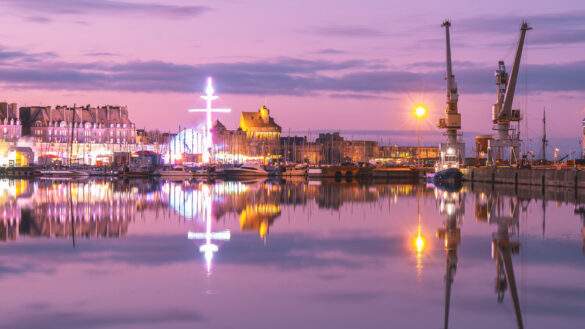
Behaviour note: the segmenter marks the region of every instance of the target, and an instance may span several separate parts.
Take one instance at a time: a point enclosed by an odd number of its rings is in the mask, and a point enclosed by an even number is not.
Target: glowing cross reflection
[[[204,186],[203,188],[205,200],[203,203],[204,207],[204,212],[203,217],[206,223],[206,232],[188,232],[188,239],[201,240],[205,240],[205,244],[200,246],[199,251],[204,254],[208,275],[211,271],[211,269],[213,254],[218,251],[218,246],[212,243],[212,240],[221,240],[225,241],[230,240],[231,236],[230,231],[226,230],[217,232],[212,232],[211,224],[212,222],[212,200],[211,193],[208,186]]]
[[[203,157],[203,163],[209,163],[211,159],[211,152],[213,145],[212,137],[211,132],[212,125],[211,112],[230,112],[232,109],[224,108],[218,108],[212,109],[212,101],[216,100],[220,97],[214,95],[214,89],[212,83],[212,78],[208,77],[206,90],[205,88],[206,95],[199,96],[206,101],[206,105],[207,105],[205,109],[190,109],[189,112],[206,112],[206,129],[204,146]]]

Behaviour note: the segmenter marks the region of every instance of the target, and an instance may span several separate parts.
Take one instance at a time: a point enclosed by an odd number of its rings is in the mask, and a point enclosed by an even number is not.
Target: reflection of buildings
[[[129,185],[120,185],[116,183],[103,181],[67,182],[12,180],[0,180],[0,188],[2,217],[0,221],[0,240],[15,240],[18,236],[37,237],[70,237],[74,236],[87,237],[125,237],[128,232],[128,226],[135,218],[139,210],[166,207],[161,201],[159,192],[144,191],[140,181]]]
[[[245,182],[237,181],[218,181],[212,185],[207,183],[194,181],[181,183],[167,182],[161,186],[163,200],[184,219],[191,220],[202,217],[205,211],[205,189],[210,185],[212,194],[211,199],[213,203],[212,214],[216,221],[231,217],[237,218],[242,231],[255,231],[264,239],[268,233],[269,228],[281,214],[281,205],[325,208],[326,209],[338,209],[345,203],[374,203],[385,197],[390,203],[395,202],[399,196],[414,196],[417,191],[421,194],[430,194],[431,192],[423,188],[410,185],[387,184],[365,185],[337,183],[314,185],[304,181],[298,184],[280,184],[274,181],[261,180]]]
[[[444,240],[444,244],[446,255],[445,292],[445,303],[444,328],[448,329],[451,290],[458,264],[457,250],[461,240],[460,233],[460,223],[458,219],[463,217],[465,211],[464,206],[463,194],[458,192],[450,192],[437,189],[436,194],[440,199],[440,213],[446,216],[444,227],[438,230],[437,236]]]
[[[240,226],[242,231],[258,231],[261,238],[265,238],[268,233],[269,227],[281,213],[280,206],[277,204],[257,204],[253,205],[247,205],[245,209],[239,215]]]

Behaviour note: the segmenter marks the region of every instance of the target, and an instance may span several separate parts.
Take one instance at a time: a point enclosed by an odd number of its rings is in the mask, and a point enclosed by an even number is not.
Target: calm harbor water
[[[431,186],[348,182],[279,182],[275,181],[209,182],[121,181],[99,180],[74,182],[56,181],[0,180],[0,287],[1,291],[0,328],[425,328],[453,328],[580,328],[585,321],[585,285],[584,224],[585,212],[575,196],[566,197],[529,190],[519,191],[488,186],[466,186],[460,191],[445,191]]]

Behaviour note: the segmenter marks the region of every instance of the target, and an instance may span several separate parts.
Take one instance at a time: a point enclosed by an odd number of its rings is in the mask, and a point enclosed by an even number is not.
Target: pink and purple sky
[[[459,105],[465,131],[491,133],[491,105],[495,100],[494,71],[499,60],[504,59],[510,72],[521,20],[526,19],[535,28],[528,33],[514,106],[524,110],[531,138],[541,133],[542,108],[547,107],[549,135],[558,138],[580,138],[582,120],[585,115],[585,4],[581,1],[496,1],[484,2],[454,1],[318,1],[222,0],[216,1],[162,0],[1,0],[0,7],[3,13],[0,36],[0,66],[1,100],[26,105],[127,104],[131,111],[131,117],[140,128],[170,130],[203,122],[203,115],[188,113],[187,109],[205,105],[199,96],[204,90],[206,76],[214,76],[221,107],[231,107],[234,113],[217,117],[229,128],[236,128],[240,111],[255,111],[266,102],[283,131],[315,129],[370,130],[412,130],[417,124],[408,111],[417,103],[427,104],[432,112],[423,124],[424,129],[433,130],[437,119],[443,115],[446,86],[444,81],[445,61],[444,30],[439,26],[445,18],[451,19],[454,71],[461,95]]]

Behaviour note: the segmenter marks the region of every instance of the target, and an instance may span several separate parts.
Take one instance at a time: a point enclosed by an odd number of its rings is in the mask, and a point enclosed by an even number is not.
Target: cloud
[[[328,48],[324,49],[321,49],[317,51],[313,52],[316,54],[335,55],[341,54],[345,54],[348,52],[340,50],[337,49]]]
[[[456,21],[454,27],[460,32],[477,34],[478,33],[483,33],[495,35],[508,34],[518,34],[521,22],[526,21],[536,30],[527,36],[527,42],[532,45],[567,44],[585,42],[585,12],[581,11],[572,12],[519,16],[521,15],[500,15],[496,16],[486,15],[469,18]]]
[[[442,69],[446,69],[446,61],[426,61],[424,62],[417,62],[411,63],[406,65],[406,68],[421,68]],[[483,64],[476,63],[469,61],[452,61],[453,67],[458,69],[463,68],[471,68],[482,67]]]
[[[58,56],[53,52],[27,53],[22,51],[10,50],[0,45],[0,65],[8,63],[21,62],[39,62],[44,60],[56,58]]]
[[[454,25],[459,30],[463,31],[478,32],[493,33],[518,31],[520,25],[523,21],[527,21],[532,26],[543,31],[548,28],[557,29],[585,25],[585,12],[581,11],[571,12],[547,14],[527,15],[484,15],[453,21]]]
[[[118,56],[120,55],[110,52],[100,51],[97,51],[93,52],[88,52],[84,54],[85,56],[98,57],[109,57]]]
[[[26,20],[29,22],[39,23],[44,24],[52,22],[52,20],[46,17],[42,16],[35,16],[31,17],[27,17]]]
[[[568,44],[581,43],[585,42],[585,28],[578,30],[576,29],[572,30],[550,31],[541,31],[530,36],[529,41],[531,45],[537,45]]]
[[[347,99],[351,98],[352,99],[387,99],[385,100],[391,99],[395,99],[392,97],[388,97],[388,96],[372,94],[358,93],[332,93],[328,95],[328,96],[332,98],[343,99]]]
[[[350,98],[359,99],[392,97],[388,94],[403,93],[423,89],[430,92],[443,92],[445,88],[443,63],[439,61],[417,62],[407,65],[402,69],[391,68],[382,62],[359,60],[311,60],[287,57],[280,57],[264,60],[243,60],[235,62],[222,62],[192,65],[155,61],[135,61],[114,63],[102,61],[83,63],[57,61],[55,53],[28,53],[0,48],[0,83],[12,88],[32,88],[50,90],[109,90],[139,92],[165,92],[194,93],[202,90],[205,77],[214,76],[219,94],[275,95],[292,95],[296,96],[323,95],[335,98]],[[582,92],[585,88],[585,61],[557,64],[534,64],[521,67],[520,76],[527,76],[527,89],[529,93],[568,91]],[[455,74],[461,94],[494,94],[493,72],[495,68],[466,61],[454,62]],[[114,53],[105,52],[92,52],[87,55],[98,57],[112,57]],[[20,62],[27,62],[21,65],[12,65]]]
[[[380,31],[372,29],[367,27],[359,26],[325,26],[321,27],[314,27],[301,31],[304,33],[309,33],[321,35],[325,36],[338,37],[352,37],[356,38],[363,37],[378,37],[386,35],[386,34]]]
[[[33,11],[43,13],[71,15],[83,15],[99,13],[104,14],[143,14],[173,18],[182,18],[198,16],[209,10],[209,8],[204,6],[181,6],[150,3],[141,3],[110,0],[5,0],[4,2],[12,6],[29,11]]]

